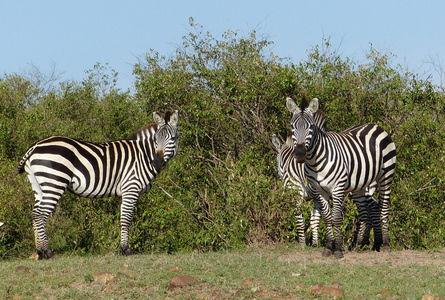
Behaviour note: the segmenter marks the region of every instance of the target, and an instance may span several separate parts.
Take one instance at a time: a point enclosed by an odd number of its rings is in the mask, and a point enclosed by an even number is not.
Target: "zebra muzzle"
[[[153,161],[153,166],[158,173],[165,167],[166,163],[164,159],[163,151],[157,151]]]
[[[298,163],[304,163],[306,158],[306,149],[304,144],[296,144],[293,152],[296,159]]]

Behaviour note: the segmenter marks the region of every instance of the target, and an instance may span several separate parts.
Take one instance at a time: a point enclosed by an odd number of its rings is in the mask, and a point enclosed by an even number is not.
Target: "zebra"
[[[297,164],[293,156],[293,144],[291,135],[288,135],[286,141],[283,145],[278,137],[275,133],[272,137],[272,141],[275,148],[278,152],[277,159],[278,172],[279,176],[284,182],[284,187],[297,190],[300,196],[300,200],[297,205],[294,211],[294,215],[296,223],[298,238],[298,242],[301,244],[305,244],[305,229],[303,217],[301,213],[300,206],[302,205],[302,201],[313,199],[308,193],[305,182],[304,169],[304,164]],[[318,235],[319,213],[320,209],[318,205],[318,202],[314,201],[314,208],[311,215],[311,227],[313,232],[312,239],[312,246],[318,247]],[[313,223],[314,219],[318,222]]]
[[[343,258],[342,240],[340,228],[342,221],[342,207],[344,195],[350,192],[353,200],[357,203],[359,212],[367,210],[364,200],[367,188],[375,181],[379,192],[379,205],[381,221],[381,232],[375,229],[375,250],[379,251],[382,244],[384,251],[390,251],[388,224],[390,193],[391,186],[395,171],[396,159],[396,147],[389,134],[381,127],[373,124],[359,125],[354,126],[342,132],[323,132],[314,122],[314,115],[318,110],[319,104],[317,98],[312,99],[310,104],[304,95],[299,108],[291,98],[286,99],[286,106],[292,114],[291,123],[295,158],[300,163],[305,163],[305,174],[308,180],[308,188],[315,196],[318,201],[329,201],[329,197],[333,199],[333,209],[331,214],[330,209],[322,208],[323,218],[328,221],[327,232],[327,244],[322,256],[332,255],[335,244],[334,257]],[[365,214],[358,215],[363,222],[367,222]],[[335,229],[335,241],[332,225]]]
[[[299,244],[305,244],[305,229],[303,217],[299,208],[302,201],[313,200],[314,207],[311,214],[310,226],[312,230],[312,247],[319,247],[318,238],[318,233],[320,218],[321,207],[324,205],[328,207],[328,203],[324,201],[320,203],[316,201],[314,195],[307,189],[306,178],[304,171],[304,164],[297,162],[293,154],[293,145],[292,134],[288,133],[286,141],[283,145],[277,135],[272,135],[272,142],[278,153],[277,158],[278,172],[279,176],[284,182],[284,187],[298,190],[301,199],[294,211],[294,215],[296,223]],[[353,240],[349,250],[354,249],[358,244],[361,248],[369,244],[370,233],[371,227],[380,227],[379,209],[378,204],[372,196],[376,187],[374,182],[365,195],[366,206],[367,210],[358,213],[368,215],[372,221],[372,224],[369,219],[367,223],[358,222],[358,227],[353,235]],[[314,116],[316,120],[316,124],[321,124],[320,127],[326,130],[325,123],[320,121],[322,115],[317,112]]]
[[[291,134],[287,136],[286,142],[283,145],[278,137],[275,133],[272,137],[272,142],[277,152],[278,152],[277,159],[278,172],[279,176],[284,182],[285,187],[298,190],[302,201],[314,199],[314,197],[308,193],[305,182],[304,167],[302,164],[298,164],[293,157],[293,147]],[[312,210],[310,223],[313,232],[312,239],[312,247],[318,247],[318,233],[320,213],[320,207],[318,202],[314,200],[314,209]],[[299,206],[301,206],[301,202],[297,205],[298,207],[294,211],[294,217],[296,222],[298,238],[298,242],[301,244],[305,244],[304,228],[305,228],[303,218]],[[326,119],[324,115],[320,110],[314,116],[315,121],[322,130],[327,131],[326,123]]]
[[[136,132],[128,139],[104,143],[93,143],[62,136],[53,136],[40,140],[30,147],[17,166],[17,173],[26,172],[35,195],[35,201],[32,213],[33,227],[35,235],[35,244],[39,259],[53,259],[53,254],[50,249],[45,228],[48,217],[54,210],[63,193],[67,189],[79,196],[91,198],[99,198],[115,196],[122,196],[121,211],[121,234],[120,249],[125,256],[133,254],[128,244],[128,233],[136,203],[140,195],[149,191],[155,178],[167,164],[178,152],[178,111],[169,111],[163,116],[153,111],[154,123],[143,127]]]

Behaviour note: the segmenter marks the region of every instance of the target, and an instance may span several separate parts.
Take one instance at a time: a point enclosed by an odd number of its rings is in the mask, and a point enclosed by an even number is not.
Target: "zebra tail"
[[[23,157],[18,164],[16,168],[16,174],[20,174],[25,172],[24,165],[25,167],[25,163],[32,154],[33,153],[35,148],[33,147],[31,147],[26,153]]]

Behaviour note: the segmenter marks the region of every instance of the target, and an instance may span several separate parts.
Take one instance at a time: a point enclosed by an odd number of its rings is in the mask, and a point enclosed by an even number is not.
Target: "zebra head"
[[[282,145],[281,141],[277,135],[275,134],[273,134],[272,138],[272,142],[274,146],[278,153],[277,158],[278,174],[281,180],[283,178],[284,170],[284,165],[282,157],[282,153],[281,151]]]
[[[312,99],[309,104],[305,96],[303,96],[300,107],[297,106],[293,99],[288,97],[286,100],[286,104],[289,111],[293,113],[291,120],[292,133],[293,133],[292,137],[294,142],[294,154],[299,164],[305,162],[306,156],[307,151],[311,145],[315,124],[314,115],[318,110],[319,105],[317,98]]]
[[[277,135],[273,134],[272,138],[272,142],[274,146],[278,153],[277,158],[278,173],[281,180],[283,178],[286,168],[289,163],[289,154],[292,153],[293,143],[292,139],[292,135],[290,132],[287,137],[286,141],[283,145],[280,139]]]
[[[161,170],[170,159],[174,157],[177,153],[178,149],[178,127],[177,129],[178,121],[178,112],[177,110],[173,112],[167,112],[164,117],[153,111],[153,118],[157,126],[157,130],[155,134],[154,140],[155,150],[155,159],[154,163],[157,170]]]

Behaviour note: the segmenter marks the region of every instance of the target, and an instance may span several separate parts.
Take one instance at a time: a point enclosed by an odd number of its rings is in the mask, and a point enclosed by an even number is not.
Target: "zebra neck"
[[[313,133],[312,141],[310,146],[307,150],[306,157],[306,165],[310,166],[312,170],[313,169],[319,164],[320,160],[321,160],[325,157],[326,153],[322,153],[328,150],[324,147],[319,147],[324,144],[323,142],[327,137],[326,133],[321,130],[317,127],[315,127]]]
[[[148,130],[144,130],[143,135],[142,132],[138,135],[136,141],[145,156],[149,157],[150,161],[154,160],[155,155],[155,151],[154,138],[155,132],[151,132],[153,131],[146,129]]]

